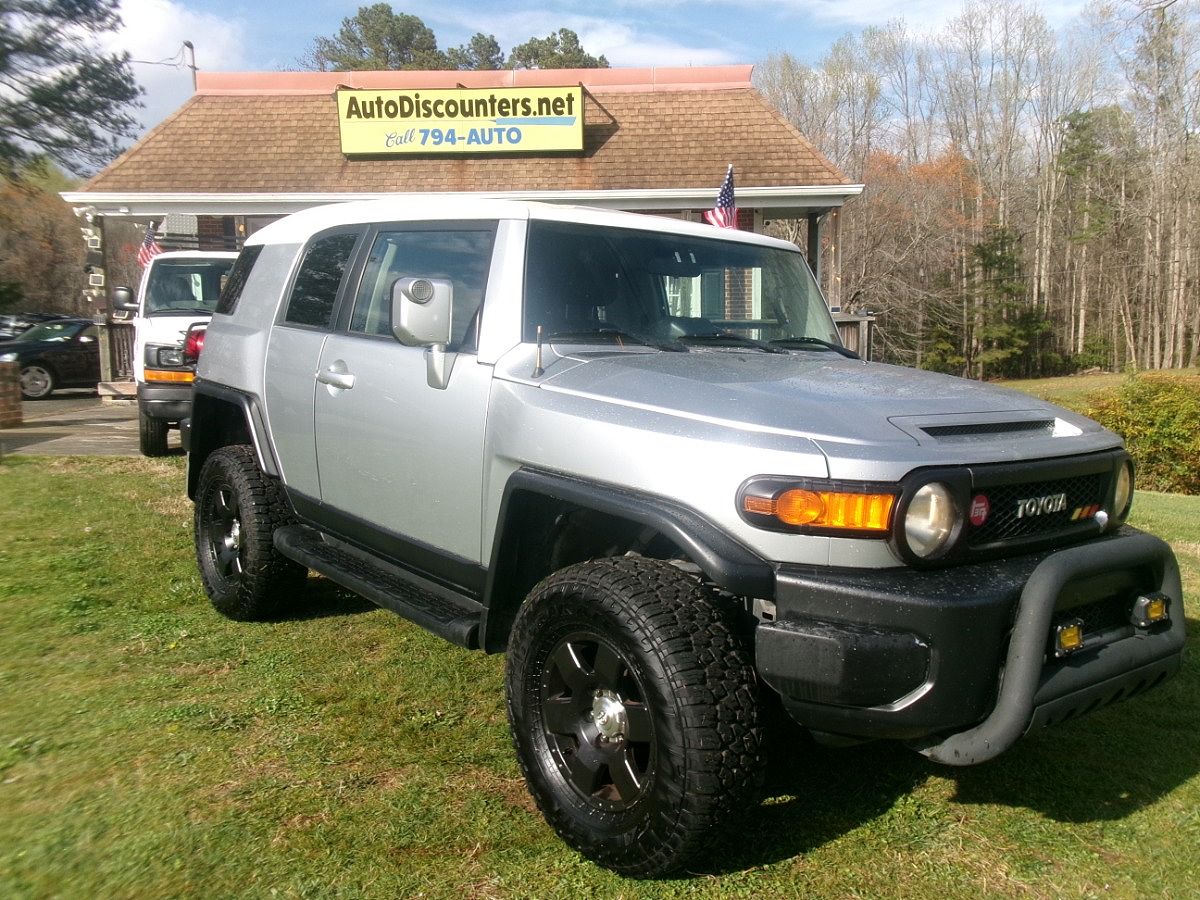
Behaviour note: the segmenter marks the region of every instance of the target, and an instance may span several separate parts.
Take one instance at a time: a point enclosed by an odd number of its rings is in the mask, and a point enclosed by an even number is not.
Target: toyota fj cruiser
[[[309,568],[463,647],[506,652],[507,708],[517,755],[535,801],[558,834],[589,857],[626,874],[652,876],[683,867],[734,809],[753,795],[764,757],[760,706],[772,697],[820,740],[895,739],[944,764],[969,765],[995,757],[1026,733],[1155,687],[1180,667],[1185,625],[1179,571],[1168,545],[1124,524],[1133,496],[1133,466],[1118,437],[1088,419],[1011,391],[935,374],[864,362],[844,348],[804,258],[795,246],[769,237],[635,214],[507,202],[360,202],[299,212],[251,236],[231,272],[200,357],[187,447],[199,571],[214,606],[235,620],[272,616],[293,599]]]

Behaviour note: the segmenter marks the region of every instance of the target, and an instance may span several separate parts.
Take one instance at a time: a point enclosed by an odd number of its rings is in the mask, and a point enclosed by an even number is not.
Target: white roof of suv
[[[314,207],[290,215],[263,228],[247,239],[246,244],[296,244],[305,242],[312,234],[332,227],[365,223],[443,220],[452,221],[487,219],[540,219],[636,229],[737,241],[797,250],[795,244],[752,232],[715,228],[711,225],[687,222],[667,217],[578,206],[490,199],[439,198],[431,195],[416,201],[410,198],[355,201]]]

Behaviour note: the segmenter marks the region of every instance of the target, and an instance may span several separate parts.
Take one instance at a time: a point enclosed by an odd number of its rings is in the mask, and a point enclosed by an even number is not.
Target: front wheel
[[[515,748],[530,790],[548,822],[567,843],[598,863],[629,876],[656,877],[681,869],[701,852],[727,817],[754,796],[764,765],[753,665],[748,643],[732,622],[731,616],[702,584],[668,563],[640,558],[614,558],[582,563],[557,572],[535,587],[514,621],[506,666],[508,712]]]
[[[32,363],[23,367],[20,372],[20,388],[23,398],[29,400],[40,400],[49,397],[55,388],[56,380],[53,371],[47,366],[41,363]]]
[[[208,457],[200,472],[195,500],[194,531],[196,553],[201,577],[211,602],[220,613],[235,620],[256,620],[270,617],[302,587],[308,570],[280,554],[273,545],[274,531],[292,520],[278,483],[261,473],[253,449],[243,444],[219,448]]]
[[[167,420],[150,417],[143,412],[139,412],[139,443],[142,454],[148,457],[157,457],[165,455],[168,451],[168,424]]]

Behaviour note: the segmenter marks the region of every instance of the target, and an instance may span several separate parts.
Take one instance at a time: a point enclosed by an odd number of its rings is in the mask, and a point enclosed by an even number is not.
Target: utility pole
[[[193,86],[193,91],[197,90],[197,67],[195,61],[195,53],[194,46],[191,41],[184,40],[183,47],[187,53],[187,67],[191,70]]]

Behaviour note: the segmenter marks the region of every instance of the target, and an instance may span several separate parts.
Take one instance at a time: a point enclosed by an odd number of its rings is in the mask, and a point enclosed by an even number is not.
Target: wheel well
[[[253,439],[244,409],[234,402],[203,394],[196,394],[193,399],[191,423],[188,473],[188,496],[194,499],[199,474],[209,455],[220,447],[237,444],[253,444]]]
[[[510,496],[489,580],[489,602],[483,637],[483,647],[488,653],[505,650],[513,621],[524,598],[536,584],[549,574],[570,565],[592,559],[622,556],[630,552],[656,559],[688,559],[679,547],[653,526],[618,515],[584,507],[566,500],[538,493],[519,491]]]

